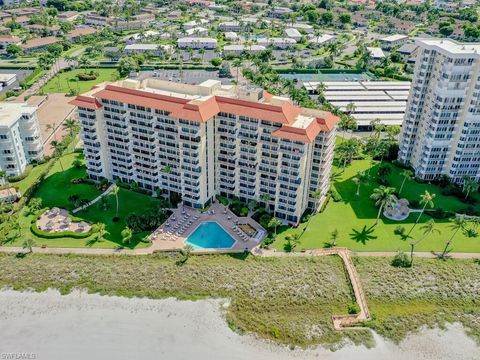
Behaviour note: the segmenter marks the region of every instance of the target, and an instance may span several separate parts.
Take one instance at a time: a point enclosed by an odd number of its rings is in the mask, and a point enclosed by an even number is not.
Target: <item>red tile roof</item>
[[[212,96],[205,100],[201,100],[181,98],[134,89],[126,88],[108,84],[104,89],[97,91],[91,96],[78,96],[70,104],[97,110],[101,105],[97,99],[106,99],[148,108],[167,111],[170,117],[200,122],[206,122],[220,112],[264,120],[282,124],[281,128],[272,133],[273,136],[312,143],[320,132],[331,132],[339,119],[330,113],[324,111],[325,117],[316,117],[316,121],[312,121],[305,129],[292,126],[298,116],[302,113],[303,109],[287,102],[281,105],[268,104],[219,96]],[[272,95],[264,93],[266,99],[271,99]]]

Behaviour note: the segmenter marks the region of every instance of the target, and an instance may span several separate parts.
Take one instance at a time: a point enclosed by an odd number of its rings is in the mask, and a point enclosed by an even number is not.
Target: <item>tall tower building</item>
[[[155,191],[161,190],[166,194],[178,193],[185,205],[200,208],[209,205],[218,194],[231,198],[236,197],[245,202],[255,200],[264,203],[278,218],[290,223],[298,223],[304,211],[319,205],[329,189],[329,176],[332,162],[337,118],[328,112],[297,107],[287,98],[275,96],[253,87],[222,86],[219,81],[208,80],[198,85],[191,85],[152,79],[141,81],[125,80],[110,84],[103,84],[76,98],[72,103],[78,107],[88,175],[95,180],[104,178],[126,182],[136,182],[140,188]]]
[[[465,176],[480,180],[480,44],[459,43],[449,39],[417,39],[416,42],[419,47],[413,80],[401,135],[399,157],[400,161],[413,167],[418,178],[428,180],[432,180],[446,174],[453,182],[462,183]]]

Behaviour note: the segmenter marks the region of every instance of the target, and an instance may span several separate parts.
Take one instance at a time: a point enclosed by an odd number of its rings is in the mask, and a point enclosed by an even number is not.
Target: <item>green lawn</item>
[[[388,251],[409,250],[412,239],[419,239],[422,235],[421,224],[417,225],[411,234],[411,239],[403,239],[399,236],[394,234],[394,229],[399,225],[405,226],[407,232],[411,228],[419,214],[413,214],[406,220],[401,222],[391,221],[382,217],[376,227],[374,225],[378,210],[370,198],[372,192],[378,185],[374,179],[379,165],[377,162],[371,170],[371,179],[369,183],[361,185],[360,196],[356,197],[356,185],[352,180],[359,171],[367,171],[371,164],[370,160],[356,160],[343,171],[333,168],[333,188],[337,190],[343,201],[335,202],[331,199],[324,211],[313,216],[309,223],[300,224],[297,229],[280,229],[278,239],[271,245],[278,249],[283,250],[285,243],[285,236],[295,233],[300,235],[300,244],[296,249],[320,248],[330,241],[330,234],[334,229],[338,229],[339,235],[336,246],[343,246],[356,251]],[[405,185],[401,195],[409,200],[419,200],[419,195],[426,190],[436,194],[435,207],[453,211],[461,210],[468,206],[455,197],[442,195],[439,187],[428,184],[421,184],[414,181],[408,181]],[[431,235],[416,246],[416,251],[441,251],[452,232],[449,220],[436,219],[437,228],[441,231],[440,235]],[[469,237],[459,231],[453,243],[453,252],[480,252],[480,237]],[[403,179],[399,174],[401,169],[394,167],[389,179],[390,185],[399,189]],[[419,223],[427,222],[431,218],[423,215]]]
[[[62,157],[61,161],[57,161],[39,188],[35,196],[41,198],[45,207],[59,207],[71,210],[75,207],[68,199],[71,195],[77,194],[83,199],[92,200],[102,192],[98,190],[93,186],[86,184],[72,184],[71,180],[75,178],[81,178],[85,176],[85,167],[76,168],[73,165],[74,160],[79,159],[83,162],[83,153],[70,153]]]
[[[99,73],[99,75],[95,80],[87,81],[78,81],[76,77],[77,74],[85,72],[85,69],[76,69],[60,73],[50,80],[41,90],[46,93],[58,92],[67,93],[72,89],[77,90],[80,94],[89,90],[95,85],[105,81],[113,81],[118,74],[116,68],[106,68],[90,69],[86,68],[87,72],[91,70]]]
[[[34,182],[38,179],[44,169],[48,166],[48,162],[40,165],[33,166],[30,172],[26,178],[17,182],[10,183],[12,184],[10,185],[17,186],[18,186],[19,190],[21,194],[24,194],[27,189],[31,187]]]
[[[152,197],[121,188],[118,194],[119,200],[119,222],[113,222],[116,210],[116,201],[113,195],[108,195],[108,206],[107,210],[102,209],[98,203],[92,205],[85,210],[74,215],[92,224],[97,223],[105,223],[108,233],[103,241],[93,241],[94,235],[85,239],[76,239],[69,237],[54,239],[46,239],[37,237],[31,233],[30,226],[35,217],[25,209],[20,210],[19,220],[22,230],[22,236],[8,241],[6,245],[21,246],[26,236],[32,237],[38,245],[46,245],[50,247],[83,247],[114,248],[118,246],[124,246],[132,248],[149,246],[149,243],[140,241],[149,233],[145,232],[135,234],[128,245],[122,243],[120,232],[126,227],[125,219],[129,213],[136,212],[143,212],[153,208],[158,204],[158,200]],[[86,177],[85,166],[77,168],[72,164],[78,159],[83,163],[83,153],[71,153],[63,156],[61,162],[57,161],[38,189],[34,196],[42,199],[43,207],[58,207],[71,210],[75,207],[68,199],[73,194],[79,195],[81,199],[93,200],[102,192],[89,184],[72,184],[70,179]],[[33,182],[34,171],[39,172],[44,165],[38,166],[39,170],[34,168],[27,179],[21,180],[24,182],[31,177]],[[23,182],[21,186],[27,186]]]

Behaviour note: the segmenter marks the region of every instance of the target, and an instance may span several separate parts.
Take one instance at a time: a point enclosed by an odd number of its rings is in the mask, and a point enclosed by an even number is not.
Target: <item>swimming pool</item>
[[[186,244],[190,245],[196,249],[221,248],[228,248],[232,247],[235,241],[217,222],[211,221],[209,222],[205,222],[199,225],[191,235],[186,239]]]

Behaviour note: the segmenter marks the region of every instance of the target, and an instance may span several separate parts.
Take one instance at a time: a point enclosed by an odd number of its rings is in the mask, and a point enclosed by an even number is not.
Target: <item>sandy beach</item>
[[[376,347],[372,349],[348,345],[335,352],[320,348],[308,350],[292,350],[259,340],[252,336],[239,335],[231,331],[222,317],[222,308],[229,305],[226,300],[179,301],[174,299],[157,300],[143,299],[133,299],[92,295],[76,291],[64,297],[54,290],[38,293],[5,290],[0,292],[0,357],[12,353],[27,353],[38,359],[193,359],[197,360],[216,359],[253,359],[257,360],[272,359],[284,360],[297,359],[320,359],[325,360],[354,359],[361,360],[374,359],[403,360],[408,359],[431,360],[454,359],[480,359],[480,349],[458,324],[451,325],[445,330],[425,330],[406,339],[398,346],[375,335]]]

